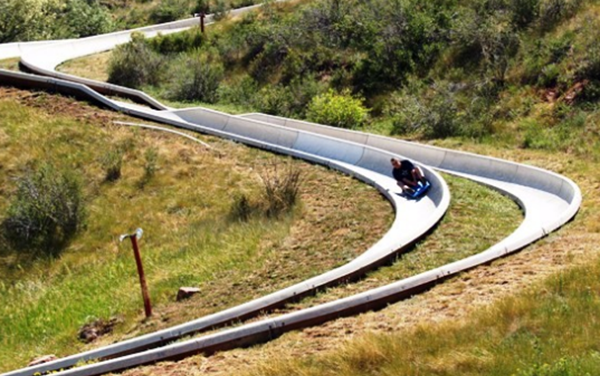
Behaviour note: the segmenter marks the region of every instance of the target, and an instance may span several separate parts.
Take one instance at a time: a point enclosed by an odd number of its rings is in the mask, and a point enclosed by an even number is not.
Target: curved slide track
[[[247,303],[165,330],[37,366],[11,372],[3,375],[28,375],[72,366],[77,362],[95,359],[109,359],[97,363],[56,373],[62,375],[96,375],[166,359],[175,359],[200,352],[210,352],[269,340],[287,331],[316,324],[338,317],[381,307],[422,290],[439,280],[518,250],[561,226],[575,215],[581,203],[581,195],[577,186],[567,178],[542,169],[483,156],[427,146],[379,136],[260,114],[234,116],[202,108],[175,110],[168,108],[141,92],[103,83],[76,78],[79,83],[67,81],[75,78],[53,71],[62,61],[109,49],[128,40],[131,32],[121,32],[74,41],[58,42],[26,50],[21,62],[32,71],[61,78],[42,77],[0,70],[0,81],[19,86],[44,88],[85,97],[110,108],[138,117],[227,138],[261,148],[323,164],[355,176],[379,189],[395,207],[396,217],[390,229],[382,239],[350,263],[319,276]],[[448,208],[450,196],[446,183],[434,170],[428,166],[480,182],[511,196],[523,209],[526,216],[520,226],[505,239],[475,256],[357,295],[300,311],[225,330],[187,341],[151,349],[186,335],[247,318],[323,287],[362,275],[413,243],[436,224]],[[421,201],[408,201],[397,195],[397,187],[390,175],[389,158],[395,155],[402,155],[422,163],[434,187]],[[105,97],[89,87],[135,97],[154,108],[116,101]],[[150,32],[161,30],[181,30],[189,20],[154,26]]]

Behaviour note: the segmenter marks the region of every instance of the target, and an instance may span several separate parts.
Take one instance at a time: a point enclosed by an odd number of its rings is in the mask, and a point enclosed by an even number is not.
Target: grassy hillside
[[[580,185],[584,196],[583,207],[573,223],[517,254],[454,278],[416,297],[375,312],[286,335],[266,345],[127,371],[127,375],[166,374],[334,375],[553,375],[595,374],[598,367],[597,322],[600,306],[597,296],[600,202],[598,198],[600,125],[599,118],[600,57],[598,39],[600,5],[594,0],[471,0],[422,2],[407,0],[361,2],[357,1],[318,0],[284,5],[269,5],[263,12],[216,25],[204,37],[195,30],[153,40],[138,38],[104,59],[106,66],[94,69],[95,77],[143,89],[176,105],[202,104],[244,112],[257,111],[316,120],[524,162],[564,174]],[[473,184],[449,178],[454,198],[452,210],[435,233],[392,266],[373,273],[359,283],[332,289],[284,310],[290,310],[364,290],[472,253],[508,233],[519,217],[512,205]],[[65,68],[77,74],[77,67],[69,63]],[[506,213],[498,224],[494,213]],[[151,327],[167,325],[153,320]],[[131,333],[150,329],[135,327]]]
[[[129,375],[176,372],[230,374],[244,369],[249,375],[355,375],[578,375],[598,373],[597,319],[600,309],[597,292],[600,203],[596,194],[599,177],[599,67],[598,38],[600,5],[595,1],[468,1],[419,3],[415,1],[345,2],[330,0],[276,8],[215,28],[208,36],[196,39],[191,34],[136,42],[160,62],[156,67],[172,67],[159,72],[179,72],[154,82],[140,81],[135,84],[173,102],[210,103],[214,106],[241,106],[240,111],[259,111],[314,120],[326,96],[358,100],[370,115],[356,128],[420,140],[432,140],[436,144],[529,163],[567,175],[580,184],[584,197],[583,207],[575,221],[548,238],[511,257],[462,275],[416,298],[376,312],[287,335],[267,345],[205,358],[200,356],[178,364],[167,364],[130,371]],[[194,58],[202,60],[213,81],[201,83],[214,96],[183,97],[194,70],[171,68]],[[124,47],[111,62],[119,64],[128,52]],[[335,111],[337,102],[330,100],[328,110]],[[381,276],[371,279],[371,286],[380,282]]]
[[[0,369],[5,371],[22,366],[35,356],[51,353],[66,355],[83,348],[76,332],[85,324],[100,319],[107,321],[114,317],[118,321],[113,334],[94,342],[93,346],[183,322],[257,297],[330,269],[362,252],[385,232],[392,220],[392,211],[387,202],[370,187],[324,168],[290,160],[223,140],[200,136],[212,149],[169,134],[114,125],[111,121],[124,117],[61,97],[0,88],[0,107],[3,115],[0,120],[1,164],[0,219],[5,220],[16,189],[16,178],[45,162],[77,174],[82,183],[87,215],[83,228],[58,252],[48,255],[33,249],[14,249],[2,243],[0,250]],[[253,216],[244,222],[234,217],[235,198],[244,195],[253,203],[261,200],[261,177],[286,170],[286,164],[298,169],[302,175],[299,207],[279,217]],[[118,243],[118,236],[138,227],[145,229],[141,246],[155,317],[144,322],[134,262],[129,243]],[[117,147],[124,147],[122,174],[116,181],[107,181],[103,159]],[[199,286],[203,293],[189,302],[173,304],[179,286]],[[154,174],[147,178],[149,150],[155,155]]]

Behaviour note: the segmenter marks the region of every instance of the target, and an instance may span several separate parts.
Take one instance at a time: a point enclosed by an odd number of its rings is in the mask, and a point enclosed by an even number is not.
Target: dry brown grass
[[[20,58],[12,58],[8,59],[0,60],[0,69],[12,70],[17,71],[19,70],[19,64]]]

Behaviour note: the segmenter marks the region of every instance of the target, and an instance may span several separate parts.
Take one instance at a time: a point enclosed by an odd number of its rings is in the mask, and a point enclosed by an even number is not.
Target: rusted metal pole
[[[205,13],[203,12],[201,12],[199,16],[200,18],[201,33],[204,34],[205,32],[205,23],[204,21],[205,17]]]
[[[131,241],[137,266],[144,304],[145,312],[147,318],[152,315],[152,310],[149,296],[144,273],[142,262],[137,241],[137,237],[134,235],[130,237]]]

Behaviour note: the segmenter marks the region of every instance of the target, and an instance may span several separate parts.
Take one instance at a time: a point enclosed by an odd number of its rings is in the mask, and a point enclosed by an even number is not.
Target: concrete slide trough
[[[0,82],[21,86],[44,88],[85,97],[110,108],[142,118],[227,138],[261,148],[323,164],[350,174],[378,188],[394,206],[396,215],[393,225],[383,238],[357,258],[346,265],[259,299],[162,331],[65,358],[39,366],[10,372],[3,375],[30,375],[71,366],[80,360],[115,358],[86,366],[60,372],[59,375],[95,375],[165,359],[176,359],[193,353],[214,351],[267,340],[287,331],[315,324],[337,317],[380,307],[426,288],[436,281],[518,250],[564,224],[575,215],[581,202],[581,195],[577,186],[569,179],[542,169],[483,156],[416,144],[394,139],[260,114],[236,116],[201,108],[178,110],[169,109],[142,93],[141,100],[150,104],[154,109],[112,100],[89,88],[109,87],[113,92],[127,95],[130,89],[86,80],[81,83],[4,71],[0,71]],[[427,166],[475,180],[501,191],[513,198],[524,209],[525,217],[518,229],[500,242],[475,256],[354,296],[289,314],[229,329],[188,341],[146,350],[189,334],[251,316],[328,285],[359,276],[384,262],[423,235],[437,223],[447,209],[450,196],[446,184],[438,174]],[[108,49],[126,40],[123,32],[52,45],[28,50],[22,62],[34,71],[71,80],[71,76],[54,72],[54,68],[64,60],[55,59],[49,64],[43,63],[51,51],[62,59],[69,59]],[[394,155],[406,156],[425,165],[426,175],[432,180],[433,188],[421,201],[408,201],[395,194],[397,187],[390,175],[389,158]]]

